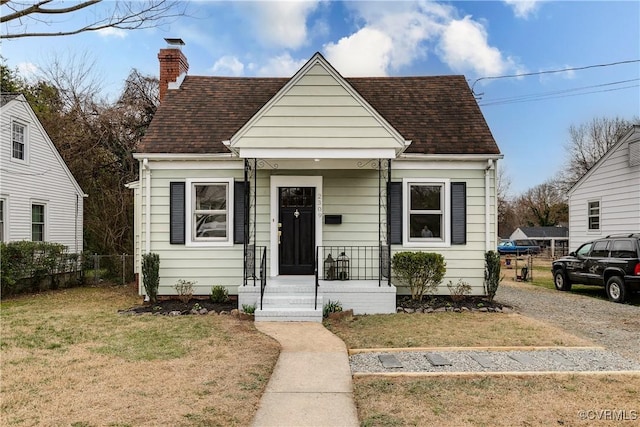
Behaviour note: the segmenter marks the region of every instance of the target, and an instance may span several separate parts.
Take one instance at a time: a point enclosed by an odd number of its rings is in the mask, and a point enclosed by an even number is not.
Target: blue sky
[[[93,70],[100,77],[105,96],[117,94],[130,70],[135,68],[146,74],[158,75],[157,51],[165,46],[164,37],[181,37],[186,43],[183,49],[189,61],[191,75],[291,76],[318,50],[345,76],[385,76],[463,74],[479,96],[479,104],[505,158],[501,164],[511,182],[510,194],[516,195],[553,177],[563,165],[569,126],[582,124],[597,116],[631,118],[640,114],[640,1],[471,1],[454,2],[364,1],[344,2],[330,1],[252,2],[194,1],[187,3],[187,15],[155,28],[132,31],[112,30],[61,37],[21,38],[2,41],[0,51],[8,65],[26,75],[35,75],[56,57],[63,60],[84,55],[95,62]],[[46,24],[24,21],[9,31],[61,28],[83,22],[109,10],[113,3],[106,2],[60,21]],[[555,73],[475,81],[480,78],[586,67],[634,60],[636,62]]]

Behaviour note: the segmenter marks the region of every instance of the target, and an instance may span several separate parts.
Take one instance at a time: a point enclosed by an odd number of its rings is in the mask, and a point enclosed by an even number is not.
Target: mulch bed
[[[126,314],[143,314],[148,313],[162,315],[174,314],[178,312],[182,315],[191,314],[194,308],[198,311],[202,309],[206,309],[208,313],[215,312],[219,314],[222,312],[229,312],[234,309],[238,309],[237,301],[231,300],[225,303],[215,303],[208,299],[190,299],[188,304],[176,299],[167,299],[159,301],[154,304],[146,303],[123,310],[120,310],[119,313]]]
[[[410,296],[400,295],[396,297],[396,306],[405,311],[417,311],[415,312],[434,311],[464,311],[500,311],[504,308],[511,308],[491,300],[485,297],[471,296],[467,296],[463,299],[459,301],[455,301],[449,296],[425,296],[422,301],[413,301]]]

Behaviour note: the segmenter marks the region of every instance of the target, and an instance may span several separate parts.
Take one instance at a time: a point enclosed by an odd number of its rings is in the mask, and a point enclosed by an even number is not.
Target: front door
[[[279,275],[314,275],[315,259],[315,187],[279,187]]]

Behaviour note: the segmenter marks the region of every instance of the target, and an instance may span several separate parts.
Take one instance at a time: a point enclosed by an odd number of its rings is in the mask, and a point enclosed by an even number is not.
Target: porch
[[[257,252],[262,254],[259,267],[249,264],[249,272],[256,272],[248,280],[245,286],[239,287],[238,292],[239,309],[244,305],[255,305],[255,321],[322,321],[323,306],[330,301],[340,302],[344,310],[353,310],[354,314],[375,314],[396,312],[396,287],[389,283],[388,274],[389,269],[387,248],[360,246],[318,246],[316,250],[315,275],[280,275],[273,277],[266,277],[266,248],[258,248]],[[337,254],[334,260],[332,253]]]

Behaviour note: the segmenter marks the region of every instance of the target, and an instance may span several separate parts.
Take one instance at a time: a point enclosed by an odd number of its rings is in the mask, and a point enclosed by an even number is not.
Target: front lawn
[[[244,426],[250,423],[279,354],[279,344],[256,330],[253,323],[222,315],[186,316],[121,315],[116,311],[140,304],[140,299],[131,288],[122,286],[100,286],[27,295],[1,301],[2,338],[0,342],[2,381],[1,425],[22,426],[46,425],[97,426],[148,426],[167,425],[180,426],[231,425]]]

